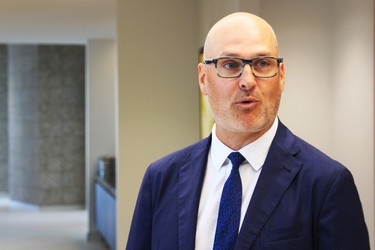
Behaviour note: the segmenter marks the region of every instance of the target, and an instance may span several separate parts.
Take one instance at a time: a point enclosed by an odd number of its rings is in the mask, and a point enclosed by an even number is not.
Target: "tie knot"
[[[234,169],[235,168],[239,168],[239,167],[245,160],[245,159],[242,155],[241,153],[237,152],[232,152],[228,157],[232,163]]]

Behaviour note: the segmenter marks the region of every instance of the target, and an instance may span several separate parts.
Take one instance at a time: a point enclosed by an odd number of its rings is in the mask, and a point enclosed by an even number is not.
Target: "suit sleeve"
[[[343,169],[334,180],[332,185],[327,195],[320,213],[317,225],[316,236],[318,245],[317,249],[322,250],[331,250],[335,249],[344,250],[369,250],[370,248],[367,228],[365,222],[361,203],[359,197],[352,175],[347,169]]]
[[[134,212],[133,217],[126,248],[128,250],[151,250],[152,220],[152,211],[151,190],[149,178],[149,171],[147,170],[143,179],[136,204]]]

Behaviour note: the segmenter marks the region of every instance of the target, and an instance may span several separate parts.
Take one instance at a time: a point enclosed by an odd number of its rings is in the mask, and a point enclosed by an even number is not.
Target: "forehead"
[[[207,37],[205,48],[205,54],[206,58],[209,58],[229,55],[245,57],[245,58],[260,55],[272,55],[277,56],[277,44],[275,36],[271,27],[267,23],[262,20],[255,19],[255,20],[248,17],[236,17],[217,23],[211,30]]]

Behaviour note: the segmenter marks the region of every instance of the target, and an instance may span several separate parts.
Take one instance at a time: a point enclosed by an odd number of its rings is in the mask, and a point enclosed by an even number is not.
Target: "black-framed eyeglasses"
[[[216,70],[218,76],[224,78],[233,78],[240,77],[242,74],[244,66],[248,63],[251,68],[254,76],[260,78],[271,78],[275,76],[278,72],[280,63],[283,62],[283,58],[279,58],[270,56],[260,56],[249,59],[247,59],[236,57],[229,56],[225,57],[222,57],[211,59],[204,60],[204,64],[209,64],[214,63]]]

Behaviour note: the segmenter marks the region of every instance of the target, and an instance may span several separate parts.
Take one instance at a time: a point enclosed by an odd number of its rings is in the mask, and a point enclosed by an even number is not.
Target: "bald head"
[[[242,12],[234,13],[227,16],[218,21],[211,29],[207,35],[204,47],[204,55],[205,59],[229,55],[226,53],[236,53],[235,48],[238,45],[248,42],[248,45],[251,46],[255,42],[261,43],[270,48],[278,57],[278,45],[276,36],[271,26],[263,19],[253,14]],[[249,51],[253,49],[248,47]]]

